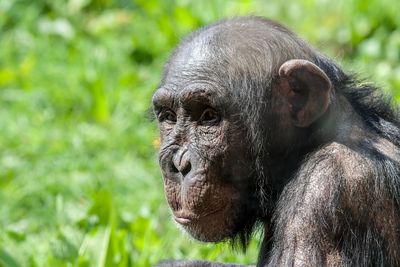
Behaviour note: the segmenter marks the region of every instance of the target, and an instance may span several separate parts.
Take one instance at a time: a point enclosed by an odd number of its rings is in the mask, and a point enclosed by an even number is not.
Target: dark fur
[[[256,17],[246,17],[223,21],[196,31],[180,45],[167,65],[162,85],[174,83],[164,80],[169,76],[181,79],[197,77],[212,82],[223,84],[228,88],[236,88],[229,101],[236,104],[241,112],[238,121],[244,121],[248,131],[248,138],[254,158],[255,171],[247,181],[257,189],[256,199],[243,200],[243,207],[250,211],[245,215],[232,239],[245,247],[256,225],[263,225],[265,232],[257,266],[302,266],[299,257],[303,260],[304,266],[400,266],[399,236],[400,216],[400,166],[399,162],[400,128],[398,112],[392,106],[389,98],[370,84],[360,82],[352,75],[346,74],[334,63],[285,28],[271,21]],[[294,143],[289,144],[273,130],[280,122],[271,115],[271,88],[276,85],[278,69],[285,60],[301,58],[312,62],[323,70],[332,82],[333,88],[329,110],[317,121],[305,129],[297,129],[287,134]],[[177,56],[185,49],[201,45],[203,37],[210,34],[222,37],[207,39],[215,53],[217,65],[210,62],[208,70],[192,68],[185,72],[175,62]],[[243,23],[252,25],[253,37],[248,39],[242,54],[235,55],[235,62],[225,62],[225,51],[229,50],[231,43],[222,41],[228,29]],[[361,129],[354,139],[347,137],[352,131],[353,124]],[[208,266],[204,261],[196,266]],[[365,176],[358,176],[365,170]],[[283,146],[276,145],[279,140]]]

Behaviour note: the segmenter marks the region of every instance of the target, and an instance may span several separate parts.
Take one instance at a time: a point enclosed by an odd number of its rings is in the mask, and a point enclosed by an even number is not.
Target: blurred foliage
[[[247,14],[267,16],[287,25],[320,49],[341,62],[347,70],[360,72],[376,81],[399,100],[400,76],[400,19],[397,0],[347,1],[309,0],[292,1],[247,1],[129,0],[0,0],[0,266],[149,266],[163,258],[193,258],[245,263],[255,262],[259,242],[255,239],[246,255],[231,251],[227,245],[206,245],[191,241],[177,230],[169,218],[169,211],[164,199],[154,146],[157,139],[156,127],[149,119],[150,98],[160,78],[162,66],[173,47],[190,31],[224,17]]]

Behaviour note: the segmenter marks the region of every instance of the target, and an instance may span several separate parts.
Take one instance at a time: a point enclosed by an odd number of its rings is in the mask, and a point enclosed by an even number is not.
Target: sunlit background
[[[191,240],[177,229],[170,217],[168,208],[163,195],[162,182],[157,163],[157,127],[149,117],[150,99],[160,79],[162,66],[174,46],[190,31],[224,17],[246,14],[262,15],[278,20],[342,64],[346,70],[362,73],[361,77],[372,80],[400,99],[400,21],[398,0],[370,0],[330,1],[326,0],[272,1],[229,1],[83,0],[0,0],[0,266],[150,266],[164,258],[188,259],[192,258],[254,264],[257,256],[258,242],[257,236],[246,254],[230,250],[228,245],[206,245]]]

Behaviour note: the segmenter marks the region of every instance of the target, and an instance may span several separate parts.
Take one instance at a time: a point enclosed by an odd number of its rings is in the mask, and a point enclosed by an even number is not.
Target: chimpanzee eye
[[[215,110],[211,108],[206,108],[200,118],[200,123],[209,125],[213,124],[217,124],[220,120],[220,115]]]
[[[165,121],[169,123],[175,123],[176,121],[176,114],[171,110],[165,110],[161,112],[160,111],[159,117],[159,121],[161,122]]]

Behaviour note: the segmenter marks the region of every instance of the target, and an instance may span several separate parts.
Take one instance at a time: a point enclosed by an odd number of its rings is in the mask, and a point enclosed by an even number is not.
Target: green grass
[[[279,1],[162,1],[148,0],[126,1],[93,0],[47,1],[0,1],[0,266],[149,266],[164,258],[193,258],[245,263],[254,263],[257,256],[258,238],[252,243],[247,254],[231,251],[228,245],[200,244],[179,231],[172,221],[163,194],[162,182],[157,163],[156,151],[157,129],[149,117],[150,98],[160,79],[162,66],[171,50],[183,36],[194,29],[223,17],[250,13],[272,17],[288,25],[320,49],[341,61],[350,70],[357,70],[372,78],[398,98],[400,94],[395,88],[400,88],[400,18],[396,12],[397,1],[330,1],[301,0],[288,5]]]

